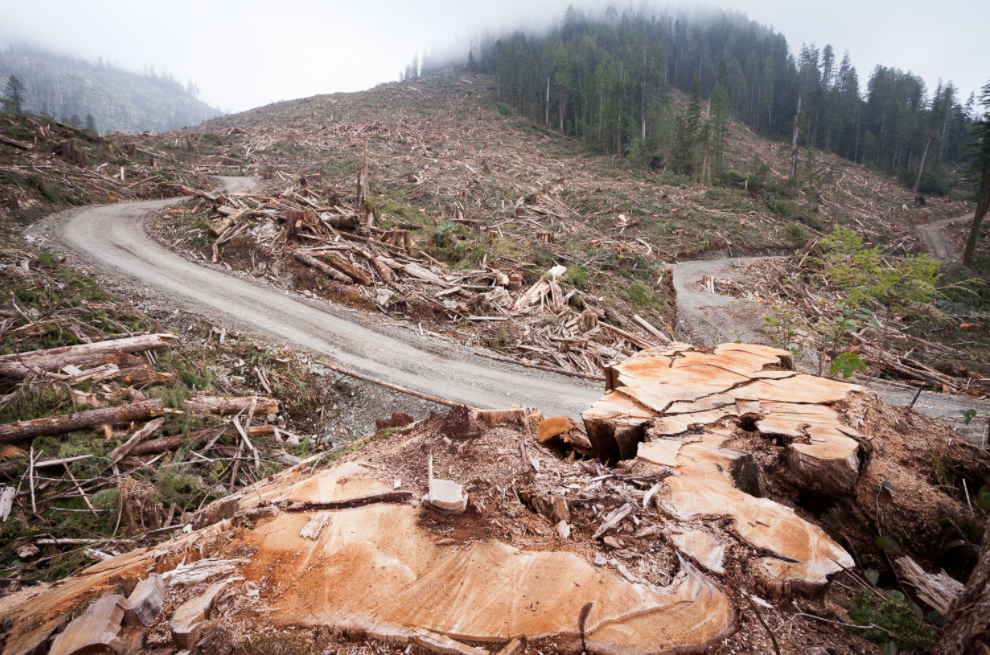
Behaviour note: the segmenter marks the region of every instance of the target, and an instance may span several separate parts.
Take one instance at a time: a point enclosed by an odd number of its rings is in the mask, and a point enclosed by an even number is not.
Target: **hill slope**
[[[168,75],[140,75],[100,63],[93,64],[81,59],[66,57],[29,49],[12,47],[0,54],[0,78],[5,82],[10,75],[15,75],[26,87],[25,110],[35,113],[50,113],[64,120],[74,115],[82,119],[88,114],[94,116],[99,132],[119,131],[126,132],[165,131],[184,126],[197,124],[222,113],[194,96],[192,88],[187,88]]]
[[[701,186],[679,176],[589,152],[580,142],[543,129],[514,114],[504,116],[495,106],[495,81],[489,76],[447,71],[409,83],[384,85],[366,92],[317,97],[272,105],[212,121],[168,137],[191,142],[215,174],[253,174],[268,181],[238,216],[237,232],[217,243],[211,236],[230,226],[217,219],[216,206],[197,202],[163,216],[157,227],[164,243],[181,245],[193,257],[270,278],[290,289],[319,295],[440,332],[469,345],[480,344],[537,364],[591,374],[658,338],[634,316],[671,335],[675,314],[668,264],[710,256],[791,252],[830,231],[833,224],[846,225],[900,253],[917,248],[912,226],[922,215],[908,206],[912,197],[892,180],[835,157],[817,154],[802,166],[812,172],[792,196],[780,174],[785,153],[737,124],[730,126],[727,165],[735,171],[736,184],[718,187]],[[360,252],[353,253],[352,265],[365,268],[377,292],[359,293],[299,263],[288,246],[298,243],[321,256],[319,247],[345,250],[325,228],[298,241],[286,237],[282,226],[291,210],[317,208],[326,222],[347,220],[356,211],[355,184],[366,141],[374,225],[358,233],[378,250],[370,254],[389,256],[379,242],[396,230],[408,231],[418,252],[416,261],[463,287],[455,290],[381,278]],[[519,295],[560,266],[561,298],[519,315]],[[519,279],[499,310],[490,295],[501,274]],[[928,207],[929,216],[960,213],[954,204]],[[591,329],[579,319],[589,309],[605,326]],[[230,215],[240,206],[235,203],[218,209]]]

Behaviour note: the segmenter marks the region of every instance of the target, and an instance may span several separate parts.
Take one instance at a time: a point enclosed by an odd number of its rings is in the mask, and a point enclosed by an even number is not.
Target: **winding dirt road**
[[[143,226],[150,212],[173,203],[178,199],[163,200],[87,207],[67,214],[53,226],[58,237],[69,248],[102,269],[130,279],[171,298],[177,307],[224,320],[260,334],[267,335],[331,358],[346,367],[413,390],[481,408],[502,408],[514,404],[539,407],[547,416],[565,414],[575,418],[603,393],[600,385],[574,383],[567,378],[501,366],[474,356],[459,346],[439,340],[419,339],[406,331],[372,328],[326,301],[310,300],[185,260],[151,239]],[[246,191],[254,186],[254,179],[220,178],[228,192]]]

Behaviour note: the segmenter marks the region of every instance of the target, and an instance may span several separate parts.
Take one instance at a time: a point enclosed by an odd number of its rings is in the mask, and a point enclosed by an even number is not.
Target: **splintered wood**
[[[722,447],[737,426],[768,436],[788,439],[785,462],[797,485],[812,494],[827,497],[849,492],[857,481],[860,469],[858,431],[842,423],[837,411],[830,407],[861,388],[793,371],[789,353],[764,346],[724,343],[709,354],[680,343],[667,348],[647,350],[607,370],[607,394],[582,415],[591,442],[602,461],[634,460],[645,470],[673,470],[656,499],[665,513],[683,522],[711,516],[729,518],[738,537],[767,554],[751,562],[751,571],[770,589],[782,594],[792,591],[813,593],[823,588],[832,574],[855,565],[849,554],[817,527],[798,516],[792,509],[760,495],[761,483],[748,453]],[[721,551],[703,534],[684,532],[671,539],[677,547],[714,571],[721,567]]]

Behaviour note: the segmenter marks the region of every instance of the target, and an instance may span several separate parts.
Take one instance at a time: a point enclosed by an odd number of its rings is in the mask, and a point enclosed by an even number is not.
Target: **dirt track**
[[[737,340],[756,343],[766,343],[765,336],[759,329],[767,309],[756,302],[705,292],[699,288],[705,276],[728,278],[737,276],[732,269],[737,265],[760,259],[759,257],[691,261],[678,264],[673,267],[673,283],[677,296],[677,337],[685,342],[712,347],[720,343]]]
[[[958,261],[958,254],[953,251],[944,234],[944,228],[952,224],[972,220],[972,215],[964,215],[923,225],[918,225],[916,229],[919,237],[925,248],[934,258],[944,262]]]
[[[388,331],[348,315],[347,311],[320,300],[311,300],[191,262],[164,248],[148,236],[143,226],[148,213],[176,201],[175,199],[88,207],[63,215],[53,229],[64,244],[104,270],[119,274],[171,298],[176,306],[210,316],[217,316],[256,333],[270,336],[327,356],[342,365],[393,384],[481,408],[502,408],[514,404],[539,407],[546,415],[564,414],[576,417],[603,393],[601,385],[577,383],[566,378],[506,367],[473,356],[464,349],[445,341],[420,339],[404,330]],[[251,178],[220,178],[229,192],[245,191],[255,186]]]

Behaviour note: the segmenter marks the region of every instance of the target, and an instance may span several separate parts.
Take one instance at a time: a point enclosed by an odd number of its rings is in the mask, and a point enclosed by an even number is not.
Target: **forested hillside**
[[[12,74],[24,85],[22,109],[35,114],[49,115],[65,123],[93,128],[102,133],[118,130],[124,132],[163,131],[196,124],[220,114],[219,110],[197,99],[198,90],[193,83],[184,85],[168,74],[158,74],[152,69],[144,74],[136,74],[99,61],[95,64],[79,58],[57,55],[32,48],[12,46],[0,53],[0,84],[5,83]]]
[[[686,16],[667,12],[619,13],[612,7],[599,17],[569,8],[559,26],[546,35],[518,32],[504,38],[485,37],[472,48],[465,61],[469,69],[497,74],[499,101],[540,124],[579,138],[600,152],[648,158],[656,165],[662,163],[654,157],[662,152],[676,171],[697,177],[723,174],[707,165],[720,158],[726,122],[731,114],[760,135],[791,139],[797,115],[798,146],[812,146],[901,177],[910,188],[920,179],[921,193],[945,193],[949,187],[945,166],[961,159],[973,98],[963,103],[951,81],[929,90],[922,79],[908,71],[878,66],[866,76],[857,71],[848,52],[840,56],[832,46],[802,45],[795,58],[784,36],[739,14],[715,10]],[[676,108],[671,102],[673,89],[694,94],[691,112]],[[430,72],[433,65],[424,61],[421,71]],[[402,76],[416,75],[415,67],[409,67]]]

